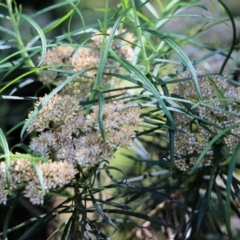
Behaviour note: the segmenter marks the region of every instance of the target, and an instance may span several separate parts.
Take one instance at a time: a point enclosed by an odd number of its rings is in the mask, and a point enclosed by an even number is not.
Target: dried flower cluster
[[[45,129],[50,127],[49,125],[52,121],[57,126],[62,124],[70,119],[71,120],[75,118],[78,114],[79,110],[79,104],[77,100],[75,98],[68,95],[64,96],[64,101],[62,101],[62,96],[56,95],[47,103],[47,105],[40,110],[35,121],[32,121],[28,127],[28,131],[30,132],[34,130],[38,131],[39,132],[43,131]],[[40,97],[40,99],[35,105],[35,107],[38,107],[42,102],[45,98],[46,97]],[[32,110],[29,114],[29,117],[32,113]]]
[[[92,166],[104,160],[112,158],[117,146],[130,147],[132,143],[131,140],[135,134],[134,129],[141,121],[140,117],[140,110],[138,107],[130,108],[128,104],[119,103],[107,104],[104,110],[103,117],[104,140],[98,124],[98,107],[94,108],[92,112],[86,116],[81,111],[79,104],[79,100],[86,100],[89,93],[91,91],[100,61],[100,52],[113,29],[109,29],[105,35],[99,32],[95,33],[87,44],[79,48],[72,46],[59,46],[48,50],[43,65],[64,70],[76,72],[82,72],[79,77],[69,84],[62,90],[61,95],[55,95],[43,106],[46,97],[40,98],[35,107],[40,109],[37,115],[31,122],[28,127],[29,132],[34,131],[38,132],[38,136],[31,139],[30,148],[37,153],[49,159],[54,160],[46,163],[41,162],[37,163],[42,172],[45,188],[45,193],[41,190],[38,176],[32,164],[27,160],[23,158],[15,158],[11,160],[10,172],[12,177],[10,185],[10,190],[14,190],[21,184],[25,184],[24,196],[29,198],[33,204],[43,204],[43,200],[44,194],[51,190],[69,183],[74,178],[76,165],[82,168]],[[114,35],[111,47],[119,57],[131,62],[133,58],[133,50],[130,44],[134,41],[133,34],[124,32],[126,30],[117,30]],[[58,77],[58,72],[50,69],[40,71],[39,80],[45,84],[59,84],[63,79]],[[6,204],[7,198],[6,174],[5,163],[0,161],[0,203]],[[109,73],[119,73],[121,69],[119,63],[111,59],[107,59],[104,72]],[[111,78],[103,76],[103,86],[111,86]],[[28,114],[31,116],[32,112]]]
[[[38,137],[33,138],[30,144],[30,148],[35,151],[48,158],[52,158],[55,160],[64,160],[73,164],[74,166],[79,165],[82,167],[92,166],[100,162],[104,159],[108,159],[112,157],[114,152],[118,146],[130,147],[132,143],[131,139],[135,134],[134,129],[141,121],[139,116],[140,112],[138,107],[131,108],[127,105],[122,103],[117,103],[107,104],[104,110],[103,119],[105,142],[102,138],[98,123],[98,108],[93,109],[92,113],[86,116],[82,114],[75,98],[68,95],[62,96],[56,95],[42,108],[36,117],[29,126],[28,130],[30,131],[34,130],[41,132]],[[43,97],[37,104],[37,107],[44,99]]]
[[[82,113],[80,107],[76,98],[66,95],[65,96],[55,95],[44,105],[28,127],[28,131],[37,131],[39,135],[31,139],[30,148],[44,157],[55,160],[43,163],[38,161],[37,165],[42,170],[45,192],[42,191],[37,173],[30,161],[17,156],[11,160],[10,172],[11,176],[10,190],[18,189],[20,183],[25,185],[24,196],[30,199],[33,204],[43,204],[44,195],[49,192],[49,190],[64,186],[72,180],[76,173],[75,167],[79,166],[83,168],[92,166],[106,159],[112,158],[117,147],[121,146],[126,147],[130,147],[132,143],[131,139],[135,134],[134,130],[137,125],[141,123],[139,107],[132,107],[123,103],[117,103],[107,104],[104,110],[103,117],[103,123],[105,136],[105,140],[102,139],[98,123],[98,107],[94,108],[92,112],[86,116]],[[7,190],[5,162],[0,162],[0,203],[6,204],[8,191]],[[40,107],[47,95],[38,101],[35,107]]]
[[[18,188],[20,184],[24,186],[24,196],[30,199],[33,204],[43,204],[44,196],[48,192],[53,189],[56,189],[65,185],[73,179],[76,172],[72,164],[65,161],[51,162],[53,161],[41,163],[43,162],[36,163],[41,171],[42,171],[44,187],[45,192],[42,191],[37,173],[31,162],[26,159],[22,157],[18,157],[16,153],[16,155],[10,162],[10,169],[11,177],[10,186],[10,190],[14,190]],[[6,177],[6,169],[5,162],[0,162],[0,203],[6,204],[8,191],[6,190],[7,186]]]
[[[176,123],[178,126],[178,130],[175,134],[175,152],[177,156],[184,155],[182,156],[190,155],[187,164],[185,160],[176,161],[176,166],[185,171],[189,166],[189,164],[194,164],[198,155],[202,152],[208,142],[217,134],[224,129],[239,122],[239,104],[235,101],[240,99],[240,89],[230,84],[227,79],[216,75],[208,77],[204,71],[200,70],[196,70],[196,75],[197,73],[200,88],[203,98],[203,103],[192,109],[193,115],[190,116],[178,113],[174,115]],[[192,80],[180,82],[175,88],[174,91],[179,97],[190,100],[194,102],[199,102],[194,84]],[[234,127],[222,137],[222,144],[226,145],[228,149],[226,155],[233,152],[239,140],[240,130],[240,126]],[[213,149],[209,149],[203,161],[206,161],[213,158],[214,154]],[[185,72],[180,75],[180,78],[191,78],[191,74],[189,72]],[[186,107],[182,106],[184,110],[188,111]]]
[[[52,48],[47,51],[46,58],[43,65],[45,65],[68,69],[77,72],[83,71],[83,75],[72,82],[66,86],[63,90],[62,94],[68,94],[77,96],[81,100],[86,100],[87,97],[92,87],[94,79],[93,79],[96,75],[100,62],[100,49],[103,45],[105,40],[107,40],[110,33],[111,33],[112,29],[108,29],[106,35],[104,35],[100,32],[96,32],[92,37],[91,41],[82,47],[78,48],[71,46],[60,46]],[[133,49],[131,44],[134,40],[132,33],[125,33],[126,30],[117,30],[115,33],[115,37],[111,43],[111,47],[119,57],[131,62],[134,56]],[[44,70],[39,73],[39,80],[45,84],[50,83],[55,83],[54,81],[58,75],[56,71]],[[107,59],[104,72],[109,73],[119,73],[121,69],[119,63],[111,59]],[[111,86],[111,82],[112,78],[105,75],[102,80],[104,85]],[[61,80],[56,83],[60,83],[63,80],[59,79]]]
[[[70,65],[71,63],[71,57],[75,50],[75,47],[69,46],[59,46],[52,49],[48,50],[44,60],[44,65],[47,66],[54,66],[54,67],[66,65]],[[40,72],[39,76],[39,80],[44,83],[51,83],[57,76],[57,72],[48,70],[44,70]]]
[[[76,173],[76,167],[81,169],[93,166],[106,159],[112,158],[116,149],[121,146],[127,148],[131,146],[132,142],[132,138],[135,134],[135,128],[141,121],[139,107],[130,107],[130,105],[122,103],[117,103],[107,104],[103,111],[101,130],[99,126],[99,111],[98,107],[93,108],[91,113],[85,116],[79,105],[79,100],[86,100],[88,95],[91,90],[100,62],[101,52],[113,29],[108,29],[106,35],[99,32],[95,32],[90,41],[85,45],[80,47],[61,45],[48,50],[43,65],[55,69],[42,70],[39,74],[39,80],[45,84],[58,84],[63,81],[56,70],[72,72],[82,72],[79,77],[66,86],[59,95],[56,95],[47,101],[47,96],[41,98],[34,106],[39,109],[38,115],[31,122],[28,127],[29,132],[36,131],[38,135],[30,140],[30,148],[38,154],[52,160],[48,162],[38,162],[34,164],[19,155],[11,160],[10,172],[11,176],[10,187],[6,182],[6,169],[5,162],[0,162],[0,203],[6,204],[8,191],[14,190],[18,188],[24,186],[24,196],[30,199],[33,204],[43,204],[44,195],[49,192],[49,190],[61,187],[72,181]],[[134,41],[133,34],[128,33],[124,30],[117,30],[111,43],[111,47],[119,57],[129,61],[133,60],[133,50],[131,44]],[[119,73],[121,69],[119,63],[109,58],[106,62],[104,71],[107,73]],[[41,188],[38,175],[34,166],[37,164],[43,175],[44,191]],[[104,75],[102,81],[102,87],[110,87],[112,78]],[[30,155],[28,159],[34,159]],[[32,112],[28,114],[31,116]]]

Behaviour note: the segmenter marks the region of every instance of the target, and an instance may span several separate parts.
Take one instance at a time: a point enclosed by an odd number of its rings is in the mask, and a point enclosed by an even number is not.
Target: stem
[[[80,213],[79,208],[79,196],[80,192],[78,187],[78,183],[75,187],[74,185],[74,210],[73,212],[75,216],[74,215],[75,220],[75,224],[74,231],[75,231],[74,236],[76,240],[79,239],[81,239],[81,234],[79,220],[80,220],[79,217]]]
[[[19,50],[24,50],[21,53],[21,55],[25,60],[26,58],[25,63],[28,67],[32,67],[34,68],[35,66],[31,59],[30,60],[29,55],[21,38],[21,35],[18,27],[19,23],[19,21],[16,17],[15,13],[13,13],[12,4],[13,0],[6,0],[6,1],[8,8],[9,15],[13,29],[15,33],[17,43]],[[17,7],[15,12],[18,14]]]
[[[109,0],[106,0],[105,5],[105,6],[104,23],[102,31],[104,34],[104,38],[103,45],[101,47],[100,52],[100,56],[103,48],[104,48],[106,36],[108,23],[108,19],[109,5]],[[99,84],[98,78],[99,72],[99,70],[97,73],[97,77],[94,82],[90,96],[89,101],[90,99],[90,101],[94,99],[95,95],[95,91],[92,90],[96,90]],[[91,107],[89,104],[86,109],[86,114],[89,114]]]
[[[104,29],[104,33],[108,32],[107,31],[108,24],[108,20],[109,6],[109,0],[106,0],[105,4],[105,8],[104,21],[104,26],[103,24]]]
[[[146,53],[145,46],[144,44],[142,31],[140,25],[139,19],[137,15],[137,12],[135,4],[135,0],[130,1],[132,2],[134,17],[134,21],[136,24],[136,30],[140,44],[141,45],[143,60],[144,64],[147,71],[148,74],[150,72],[150,68]]]

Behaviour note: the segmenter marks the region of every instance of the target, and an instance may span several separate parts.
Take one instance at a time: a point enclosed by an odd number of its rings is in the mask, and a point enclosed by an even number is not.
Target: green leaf
[[[7,140],[1,128],[0,129],[0,145],[4,153],[5,158],[6,174],[6,178],[8,186],[10,187],[11,178],[10,173],[10,162],[9,149],[8,145]]]
[[[202,200],[198,215],[197,222],[196,231],[196,233],[197,235],[200,229],[201,224],[203,219],[203,217],[205,213],[208,201],[208,190],[207,190]]]
[[[105,200],[98,199],[94,199],[97,201],[95,202],[100,202],[101,204],[108,205],[118,208],[126,210],[131,210],[132,208],[125,204],[115,203],[117,202],[112,202],[108,199],[104,201]]]
[[[21,17],[28,21],[34,28],[37,32],[41,40],[42,46],[41,44],[42,50],[42,52],[40,60],[38,64],[39,67],[43,62],[46,56],[46,47],[47,45],[45,36],[43,30],[41,28],[33,19],[26,15],[25,14],[21,14]]]
[[[128,62],[124,60],[119,58],[116,53],[112,50],[110,50],[111,53],[116,60],[121,63],[122,66],[131,73],[133,73],[146,85],[143,85],[143,88],[147,90],[155,96],[160,106],[164,112],[171,123],[173,127],[175,127],[175,123],[172,116],[170,112],[167,108],[163,100],[161,95],[156,88],[152,82],[140,71],[134,66]]]
[[[146,31],[159,38],[163,41],[167,43],[179,56],[182,60],[183,62],[188,68],[192,75],[196,90],[200,100],[202,100],[202,97],[199,84],[198,83],[197,75],[196,74],[192,64],[188,57],[185,54],[180,47],[175,44],[169,37],[165,36],[162,34],[158,32],[148,29],[143,29]]]
[[[220,72],[220,74],[222,74],[227,63],[230,58],[233,51],[235,47],[237,39],[237,33],[235,21],[233,16],[231,12],[228,8],[225,3],[224,3],[220,0],[217,1],[223,6],[223,7],[226,11],[230,19],[232,25],[233,33],[231,45],[230,49],[226,58],[225,59],[223,64],[222,65]],[[228,72],[228,76],[229,75],[232,73]]]
[[[91,199],[94,206],[97,211],[103,218],[103,219],[113,227],[116,229],[118,229],[117,227],[112,221],[109,217],[107,217],[103,210],[98,206],[95,199],[94,198],[92,193],[90,192]]]
[[[70,226],[72,220],[72,216],[70,216],[70,217],[67,221],[67,223],[65,222],[61,224],[61,228],[65,227],[64,228],[64,229],[61,235],[61,240],[63,240],[67,239],[67,234],[69,230],[69,226]]]
[[[8,210],[7,214],[4,218],[3,233],[3,237],[4,239],[8,239],[7,236],[9,224],[10,220],[13,215],[14,210],[15,210],[17,205],[22,192],[20,191],[18,191],[16,195],[14,197],[10,207]]]
[[[14,32],[7,28],[0,26],[0,31],[3,31],[1,32],[6,33],[14,37],[15,38],[16,38],[16,34]]]
[[[43,177],[43,173],[41,169],[37,163],[33,161],[31,161],[31,163],[35,170],[38,176],[39,181],[41,188],[41,189],[43,193],[44,195],[45,193],[45,185]]]
[[[38,71],[37,67],[36,69],[34,69],[23,74],[19,76],[13,80],[6,84],[0,89],[0,93],[2,92],[10,86],[19,80],[28,75],[30,75],[30,74]]]
[[[31,18],[34,18],[41,15],[51,11],[58,8],[63,7],[66,5],[68,5],[72,3],[76,3],[74,2],[78,3],[80,1],[78,0],[71,0],[71,2],[67,1],[57,3],[53,4],[50,6],[34,13],[35,14],[30,15]]]
[[[207,152],[215,142],[216,142],[224,135],[230,131],[234,128],[239,126],[240,124],[240,122],[236,123],[224,129],[214,136],[208,143],[202,151],[198,158],[197,159],[193,167],[190,172],[191,175],[198,166],[200,162]]]
[[[231,160],[229,164],[227,178],[226,201],[225,205],[226,217],[226,227],[228,234],[229,239],[233,239],[232,235],[231,226],[231,205],[230,207],[231,201],[231,188],[233,176],[234,168],[235,170],[235,165],[238,159],[240,148],[240,141],[239,141],[236,147]]]
[[[160,218],[151,217],[143,213],[136,212],[123,210],[113,209],[104,209],[105,212],[118,214],[126,216],[130,216],[135,217],[141,219],[143,219],[152,223],[154,223],[161,226],[165,226],[174,227],[173,225],[168,222],[165,221],[160,219]]]
[[[209,77],[208,80],[209,78],[210,83],[212,86],[215,92],[216,92],[219,99],[223,100],[227,99],[224,97],[224,94],[222,92],[217,86],[213,80]],[[228,101],[221,101],[224,105],[227,110],[228,103],[226,102]]]
[[[102,138],[105,142],[104,128],[103,121],[104,105],[104,98],[102,92],[98,90],[95,90],[96,94],[97,93],[99,105],[98,114],[98,120],[99,128],[101,135]]]
[[[44,33],[46,33],[56,28],[57,27],[63,22],[67,19],[73,14],[73,10],[71,10],[61,18],[57,20],[50,24],[50,26],[48,26],[44,29],[43,30]]]
[[[115,35],[115,33],[122,19],[130,9],[131,8],[128,8],[123,11],[123,12],[117,19],[111,30],[111,32],[108,37],[107,41],[104,42],[104,44],[101,49],[100,56],[100,62],[97,73],[96,81],[95,81],[93,90],[97,89],[97,88],[101,81],[102,76],[106,62],[109,51],[110,50],[112,41]]]

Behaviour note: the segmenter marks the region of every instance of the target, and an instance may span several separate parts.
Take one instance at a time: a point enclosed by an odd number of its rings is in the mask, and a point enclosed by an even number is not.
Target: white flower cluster
[[[69,163],[65,161],[51,162],[42,162],[36,163],[42,173],[43,178],[43,182],[45,189],[42,191],[37,173],[35,169],[30,161],[22,157],[18,157],[16,153],[16,157],[10,160],[10,168],[9,170],[11,174],[10,186],[10,190],[18,189],[19,185],[24,185],[24,196],[28,198],[33,204],[42,205],[44,200],[44,195],[51,190],[56,189],[65,185],[71,182],[74,177],[76,172],[73,166]],[[8,191],[7,192],[6,173],[6,167],[5,162],[0,162],[0,203],[6,204]]]
[[[203,99],[204,105],[199,105],[193,109],[202,120],[197,121],[192,118],[180,113],[175,113],[175,121],[179,129],[175,134],[175,153],[178,155],[189,155],[193,154],[197,156],[202,152],[206,145],[216,134],[230,126],[239,122],[239,111],[240,107],[238,102],[240,99],[240,88],[232,85],[229,82],[226,78],[216,75],[207,77],[206,72],[198,69],[196,73],[198,76],[198,81]],[[174,92],[176,94],[180,97],[195,102],[199,101],[193,81],[191,80],[181,82],[175,87]],[[240,130],[240,126],[236,126],[221,138],[229,149],[227,154],[231,154],[234,150],[239,140]],[[187,162],[184,160],[176,161],[176,166],[183,170],[187,169],[189,165],[194,164],[197,157],[189,157]],[[213,149],[209,149],[203,161],[208,161],[214,157]],[[179,75],[181,79],[191,78],[191,74],[189,72],[185,72]],[[188,111],[183,105],[182,108]]]
[[[29,126],[28,131],[38,131],[38,136],[31,139],[30,147],[32,150],[49,159],[53,159],[53,161],[36,163],[43,175],[44,192],[41,188],[38,175],[34,167],[30,161],[18,155],[11,160],[10,171],[11,176],[10,191],[18,188],[20,184],[25,186],[24,191],[24,196],[30,199],[33,204],[43,204],[45,194],[52,190],[63,186],[71,182],[77,172],[74,167],[79,166],[83,168],[94,166],[105,159],[112,158],[116,148],[120,146],[129,147],[132,143],[132,138],[135,134],[134,130],[137,125],[141,123],[139,107],[131,107],[127,104],[119,103],[107,104],[104,110],[103,117],[105,136],[105,140],[102,139],[98,123],[98,107],[94,108],[90,115],[84,116],[76,99],[68,95],[63,96],[55,95],[40,110]],[[6,167],[5,162],[0,162],[0,203],[6,204],[8,193],[6,179]],[[34,107],[39,108],[44,100],[49,96],[44,96]],[[27,159],[31,159],[30,155]]]
[[[29,126],[29,131],[35,130],[41,132],[38,137],[33,138],[30,144],[30,148],[45,157],[50,158],[54,155],[54,160],[64,160],[73,164],[74,166],[79,165],[82,167],[92,166],[100,162],[105,159],[110,159],[113,155],[117,147],[130,147],[132,143],[132,138],[135,134],[134,129],[142,121],[140,118],[140,111],[139,107],[129,107],[128,105],[121,103],[106,104],[104,111],[103,117],[105,140],[102,139],[98,123],[98,108],[95,108],[92,113],[86,116],[83,115],[80,110],[80,106],[77,107],[76,102],[73,97],[67,95],[63,96],[56,95],[42,108],[38,115]],[[60,118],[54,113],[58,111],[58,108],[61,113]],[[71,109],[69,106],[68,102],[72,102]],[[55,110],[51,111],[50,110],[54,106]],[[44,98],[35,106],[38,106]],[[49,127],[51,121],[52,127]]]
[[[51,160],[48,162],[36,162],[37,166],[41,170],[45,189],[41,189],[38,174],[30,161],[16,155],[16,158],[11,159],[10,173],[11,177],[10,186],[9,190],[6,181],[6,169],[5,162],[0,162],[0,203],[6,204],[8,192],[17,189],[20,185],[24,187],[24,196],[30,199],[33,204],[43,204],[45,194],[52,190],[63,186],[71,182],[75,175],[77,167],[85,168],[93,166],[106,159],[112,158],[117,147],[130,147],[132,143],[132,139],[135,135],[135,128],[141,121],[139,107],[131,107],[127,104],[120,103],[106,104],[103,115],[103,123],[105,138],[104,140],[98,124],[98,107],[94,108],[92,112],[86,116],[82,112],[79,105],[79,100],[86,100],[88,95],[91,90],[98,67],[100,63],[100,49],[104,44],[112,30],[110,28],[105,35],[99,32],[95,33],[87,44],[80,48],[69,46],[59,46],[48,50],[43,65],[56,68],[70,70],[77,72],[81,71],[85,71],[85,75],[78,78],[69,84],[61,91],[60,95],[56,95],[50,99],[43,107],[42,104],[46,101],[48,96],[43,97],[35,104],[35,108],[39,109],[37,116],[32,120],[28,127],[29,132],[36,131],[38,135],[30,140],[30,148],[37,153]],[[116,30],[111,47],[119,57],[131,62],[133,58],[133,50],[131,44],[134,41],[133,34],[124,32],[126,30]],[[58,84],[64,79],[57,79],[58,75],[56,71],[49,70],[40,71],[39,76],[39,80],[46,84]],[[118,63],[110,58],[106,60],[105,73],[118,73],[121,69]],[[102,80],[104,85],[110,86],[111,78],[104,76]],[[33,114],[30,111],[29,117]]]
[[[110,27],[105,35],[99,31],[93,34],[91,41],[85,45],[79,48],[71,46],[58,46],[48,50],[43,65],[49,66],[53,66],[55,68],[59,68],[72,70],[76,72],[85,71],[84,74],[85,77],[79,77],[69,84],[62,90],[62,94],[67,94],[77,96],[81,100],[86,100],[91,89],[100,63],[100,49],[104,43],[104,39],[108,40],[108,36],[112,30]],[[131,44],[135,41],[132,33],[126,33],[126,29],[115,31],[114,38],[111,44],[111,47],[119,57],[128,61],[132,62],[134,55],[133,49]],[[57,77],[57,72],[52,71],[48,70],[44,70],[39,72],[39,80],[45,84],[53,83],[54,84],[59,84],[63,80],[54,81]],[[108,58],[106,62],[104,72],[107,73],[119,73],[121,70],[119,63],[109,58]],[[112,77],[107,77],[107,75],[104,75],[102,81],[103,85],[108,87],[112,85]]]

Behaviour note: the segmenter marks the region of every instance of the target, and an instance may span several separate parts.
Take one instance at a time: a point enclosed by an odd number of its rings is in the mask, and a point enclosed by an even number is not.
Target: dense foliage
[[[99,239],[221,239],[238,239],[238,232],[232,221],[239,221],[240,213],[238,207],[240,198],[239,189],[239,139],[240,127],[239,116],[240,92],[239,83],[232,78],[238,76],[237,65],[239,54],[236,44],[236,27],[235,20],[223,1],[209,1],[209,6],[205,6],[201,1],[146,1],[122,0],[113,5],[111,1],[104,1],[105,7],[95,8],[97,19],[88,24],[81,1],[60,1],[32,14],[25,14],[20,5],[10,0],[1,3],[1,30],[0,93],[1,98],[0,161],[0,200],[2,216],[1,223],[3,239]],[[232,33],[232,41],[225,46],[218,45],[216,40],[203,42],[198,36],[225,22]],[[187,26],[179,32],[171,31],[171,22],[176,23],[182,19],[191,19],[195,27]],[[43,27],[38,20],[53,12],[61,13],[60,17],[50,20]],[[21,221],[13,221],[20,208],[26,213]],[[222,60],[215,66],[209,59],[220,55]],[[25,36],[22,26],[32,29]],[[210,8],[211,4],[216,4],[214,13]],[[194,54],[190,57],[189,50],[194,47]],[[217,9],[226,17],[221,18]]]

